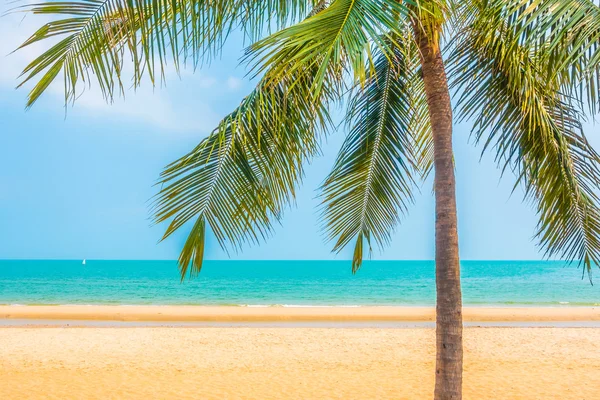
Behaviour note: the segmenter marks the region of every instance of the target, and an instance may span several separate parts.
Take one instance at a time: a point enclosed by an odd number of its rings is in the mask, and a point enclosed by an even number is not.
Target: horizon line
[[[85,259],[87,261],[163,261],[178,262],[178,259],[141,259],[127,258],[123,259],[97,258],[0,258],[0,261],[80,261]],[[334,262],[351,262],[353,259],[205,259],[204,261],[243,262],[244,261],[289,261],[296,262],[311,261]],[[504,261],[508,262],[523,261],[560,262],[564,262],[571,263],[581,261],[579,260],[547,259],[472,259],[464,258],[459,261]],[[434,262],[434,259],[379,259],[377,260],[365,260],[362,262]]]

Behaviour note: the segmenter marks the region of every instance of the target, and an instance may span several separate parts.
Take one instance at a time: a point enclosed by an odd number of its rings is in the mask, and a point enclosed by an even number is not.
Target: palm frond
[[[410,94],[412,117],[409,127],[414,141],[414,148],[413,152],[415,156],[416,169],[420,176],[420,180],[424,181],[433,170],[434,157],[433,148],[433,138],[431,129],[429,111],[421,70],[420,68],[410,76],[407,89]]]
[[[315,78],[312,87],[313,96],[318,97],[326,79],[330,76],[340,76],[345,69],[350,69],[357,80],[364,82],[368,73],[365,66],[370,65],[364,61],[370,59],[369,43],[373,41],[380,47],[386,46],[387,41],[382,40],[381,34],[398,29],[400,15],[408,13],[405,2],[399,2],[395,0],[334,0],[326,9],[295,25],[280,31],[252,45],[248,51],[247,57],[254,62],[254,70],[256,74],[266,73],[267,80],[279,81],[281,76],[317,66]]]
[[[327,85],[319,99],[312,99],[309,92],[315,73],[314,67],[284,77],[275,85],[262,80],[254,91],[242,101],[239,107],[223,119],[215,131],[190,153],[166,168],[159,183],[163,186],[156,199],[154,213],[156,223],[171,220],[163,238],[167,237],[193,218],[197,218],[179,258],[180,271],[183,280],[189,270],[191,276],[197,274],[202,267],[206,225],[208,224],[222,247],[226,249],[231,246],[237,249],[247,242],[259,242],[270,233],[273,221],[279,220],[285,207],[294,199],[296,187],[303,174],[303,163],[313,157],[320,147],[317,133],[327,130],[331,122],[327,108],[328,103],[340,95]],[[322,9],[324,1],[315,6],[313,13]]]
[[[545,72],[547,59],[538,46],[528,47],[508,24],[495,24],[483,8],[482,14],[475,16],[465,37],[458,41],[452,59],[451,73],[461,94],[458,110],[461,118],[474,118],[474,134],[478,142],[483,142],[484,151],[493,145],[497,153],[496,158],[503,169],[510,168],[517,174],[518,182],[524,185],[526,197],[535,201],[539,217],[537,236],[547,256],[560,255],[569,260],[579,260],[590,274],[592,264],[600,262],[600,213],[598,193],[600,186],[600,157],[587,141],[580,125],[581,115],[576,102],[561,92],[560,82],[548,78]],[[499,27],[494,32],[490,26]]]
[[[202,267],[205,229],[208,224],[222,247],[239,248],[244,242],[258,243],[270,234],[273,220],[278,220],[284,208],[295,195],[295,187],[302,176],[303,162],[318,152],[318,143],[315,133],[316,114],[302,100],[301,96],[296,97],[283,90],[265,90],[259,86],[235,111],[224,119],[215,131],[190,153],[168,166],[162,174],[159,182],[162,187],[156,199],[154,213],[156,222],[171,221],[164,235],[165,239],[192,218],[197,220],[182,251],[179,262],[183,280],[191,264],[190,274],[195,275]]]
[[[323,216],[328,239],[336,240],[333,251],[339,251],[355,237],[356,241],[352,265],[353,273],[358,270],[363,260],[363,240],[371,250],[371,239],[381,245],[387,244],[402,212],[406,211],[413,198],[412,192],[415,181],[414,175],[420,165],[415,152],[417,137],[424,136],[422,126],[413,122],[421,116],[415,110],[412,89],[418,55],[412,39],[408,37],[406,46],[393,46],[393,57],[380,51],[375,61],[372,75],[365,86],[350,102],[347,117],[350,131],[340,151],[334,167],[322,186]]]
[[[600,7],[590,0],[549,0],[525,18],[525,22],[528,44],[533,43],[544,50],[546,70],[546,74],[559,80],[563,91],[587,103],[593,113],[598,112],[600,104]]]
[[[16,10],[52,16],[59,18],[44,25],[22,44],[20,48],[55,37],[63,38],[31,62],[24,70],[20,86],[35,79],[35,84],[29,95],[27,106],[31,106],[62,71],[65,79],[65,101],[75,100],[78,84],[91,83],[92,78],[96,79],[106,98],[110,100],[124,87],[123,78],[123,62],[131,60],[133,87],[139,85],[145,75],[154,83],[162,76],[170,61],[178,71],[180,64],[190,60],[194,65],[217,54],[231,31],[237,28],[255,40],[273,25],[283,26],[305,16],[311,9],[313,0],[268,0],[256,1],[222,0],[85,0],[58,1],[49,1],[27,5]]]
[[[586,103],[593,114],[599,109],[600,101],[600,7],[590,0],[493,0],[484,2],[476,2],[487,16],[489,30],[506,29],[510,30],[515,43],[533,50],[543,66],[540,71],[549,80],[555,80],[561,85],[561,91],[569,96]],[[493,14],[497,18],[489,18]]]

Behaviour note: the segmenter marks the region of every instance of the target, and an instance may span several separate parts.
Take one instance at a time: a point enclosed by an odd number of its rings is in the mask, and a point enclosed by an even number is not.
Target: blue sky
[[[29,112],[24,109],[26,90],[14,90],[19,72],[28,60],[40,52],[39,46],[6,57],[40,22],[8,16],[0,21],[0,147],[0,258],[175,259],[187,233],[183,231],[164,242],[158,243],[163,227],[150,225],[147,201],[157,192],[153,185],[163,166],[187,152],[203,138],[253,87],[238,62],[244,44],[234,38],[227,46],[221,59],[198,71],[184,70],[180,78],[172,71],[168,73],[166,87],[156,88],[146,85],[108,106],[94,87],[86,91],[65,116],[61,84],[55,85]],[[502,179],[489,153],[480,160],[480,150],[469,143],[469,124],[455,126],[455,147],[459,220],[460,253],[463,259],[540,259],[541,254],[532,238],[537,220],[532,206],[522,203],[522,191],[510,195],[514,177],[508,173]],[[288,212],[270,240],[260,246],[246,247],[243,253],[230,255],[232,259],[346,259],[350,257],[351,248],[337,255],[331,253],[331,244],[324,243],[319,232],[317,189],[332,164],[345,132],[341,130],[331,135],[323,146],[323,155],[310,164],[295,206]],[[398,229],[390,246],[383,251],[375,250],[372,259],[433,259],[433,210],[432,181],[424,183],[413,207]],[[210,237],[206,257],[213,259],[228,258]],[[590,124],[586,129],[593,143],[599,143],[593,132],[597,127]]]

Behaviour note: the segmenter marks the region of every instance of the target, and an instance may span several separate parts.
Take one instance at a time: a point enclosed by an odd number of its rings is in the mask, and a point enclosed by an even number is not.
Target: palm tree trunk
[[[419,25],[415,23],[415,31],[421,54],[422,72],[427,98],[434,144],[434,162],[435,176],[434,187],[436,206],[435,240],[436,286],[437,291],[436,312],[436,359],[435,400],[462,399],[462,370],[463,358],[462,335],[462,303],[458,246],[457,217],[452,142],[452,112],[449,92],[443,59],[437,41],[432,40]]]

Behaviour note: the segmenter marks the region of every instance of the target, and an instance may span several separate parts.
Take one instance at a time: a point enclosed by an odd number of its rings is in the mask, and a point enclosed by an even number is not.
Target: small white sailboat
[[[82,265],[86,265],[86,259],[83,259],[82,264]]]

